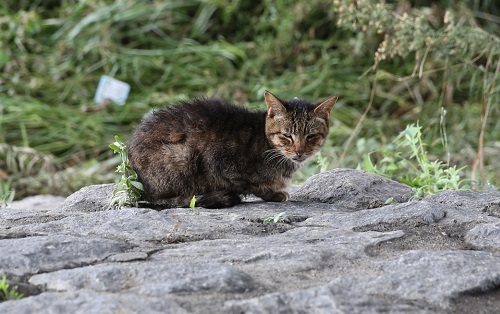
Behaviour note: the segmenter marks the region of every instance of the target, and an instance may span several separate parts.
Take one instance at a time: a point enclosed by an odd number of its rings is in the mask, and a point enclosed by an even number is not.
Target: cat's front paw
[[[289,199],[289,195],[288,192],[284,191],[280,191],[269,195],[268,197],[264,198],[265,201],[274,202],[283,202],[288,200]]]

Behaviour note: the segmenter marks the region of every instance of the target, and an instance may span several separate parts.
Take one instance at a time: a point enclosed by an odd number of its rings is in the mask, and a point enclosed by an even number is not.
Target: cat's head
[[[338,98],[337,96],[332,96],[321,102],[314,104],[302,99],[294,99],[283,101],[268,91],[265,91],[265,100],[267,104],[266,129],[266,136],[271,146],[282,155],[296,163],[301,163],[316,153],[324,144],[328,134],[329,116],[332,109]]]

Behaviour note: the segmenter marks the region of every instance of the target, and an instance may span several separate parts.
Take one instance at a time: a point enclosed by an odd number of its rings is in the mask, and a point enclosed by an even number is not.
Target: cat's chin
[[[309,156],[295,156],[288,158],[295,163],[300,164],[301,164],[307,160]]]

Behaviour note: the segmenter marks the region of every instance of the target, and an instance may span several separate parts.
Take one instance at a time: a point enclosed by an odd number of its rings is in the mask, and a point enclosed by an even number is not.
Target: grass
[[[498,17],[500,6],[486,1],[469,6],[467,1],[439,1],[434,8],[418,2],[407,8],[398,3],[380,4],[376,1],[359,1],[357,10],[350,9],[351,0],[276,1],[266,0],[258,2],[243,1],[223,2],[217,0],[159,1],[144,2],[133,0],[43,2],[5,0],[0,6],[0,108],[0,146],[0,168],[10,180],[18,198],[34,194],[46,193],[66,195],[84,185],[115,181],[112,169],[123,161],[108,148],[115,134],[121,134],[124,141],[145,114],[156,108],[199,95],[224,97],[251,108],[264,108],[263,93],[266,88],[286,98],[297,96],[316,101],[338,94],[340,99],[332,113],[332,125],[327,144],[319,155],[294,178],[299,183],[318,171],[338,167],[356,167],[370,152],[390,144],[406,126],[420,121],[429,159],[467,166],[463,171],[464,178],[500,187],[497,156],[500,152],[500,122],[493,117],[500,116],[498,76],[500,64],[499,24],[480,17],[482,11]],[[92,100],[100,76],[106,74],[131,84],[129,101],[123,106],[96,107]],[[395,14],[405,9],[408,15]],[[444,111],[446,124],[441,123]]]
[[[461,176],[465,167],[457,169],[456,166],[451,166],[438,160],[430,161],[426,149],[426,145],[422,140],[421,126],[417,125],[408,125],[405,130],[400,133],[386,149],[380,149],[366,156],[363,163],[363,170],[391,178],[408,185],[413,188],[414,194],[413,198],[420,199],[427,195],[451,189],[470,189],[472,185],[469,180],[465,180]],[[372,157],[376,152],[380,155],[376,166],[372,161]]]
[[[16,287],[10,288],[10,286],[7,282],[6,277],[6,275],[4,274],[1,281],[0,282],[0,302],[2,301],[15,300],[21,299],[24,295],[17,292],[17,285]]]

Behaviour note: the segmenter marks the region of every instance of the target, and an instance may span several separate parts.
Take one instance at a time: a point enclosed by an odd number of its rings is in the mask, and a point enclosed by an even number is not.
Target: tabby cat
[[[188,207],[193,196],[197,199],[196,205],[207,208],[220,208],[233,206],[241,202],[241,195],[252,194],[266,201],[277,202],[286,201],[289,196],[285,189],[290,183],[292,174],[325,143],[328,132],[328,123],[330,112],[337,100],[336,95],[316,104],[297,98],[285,101],[266,91],[265,96],[267,111],[253,112],[218,99],[198,98],[154,112],[141,123],[133,133],[129,142],[129,162],[138,175],[138,180],[144,184],[143,199],[155,207],[165,208],[180,207]]]

